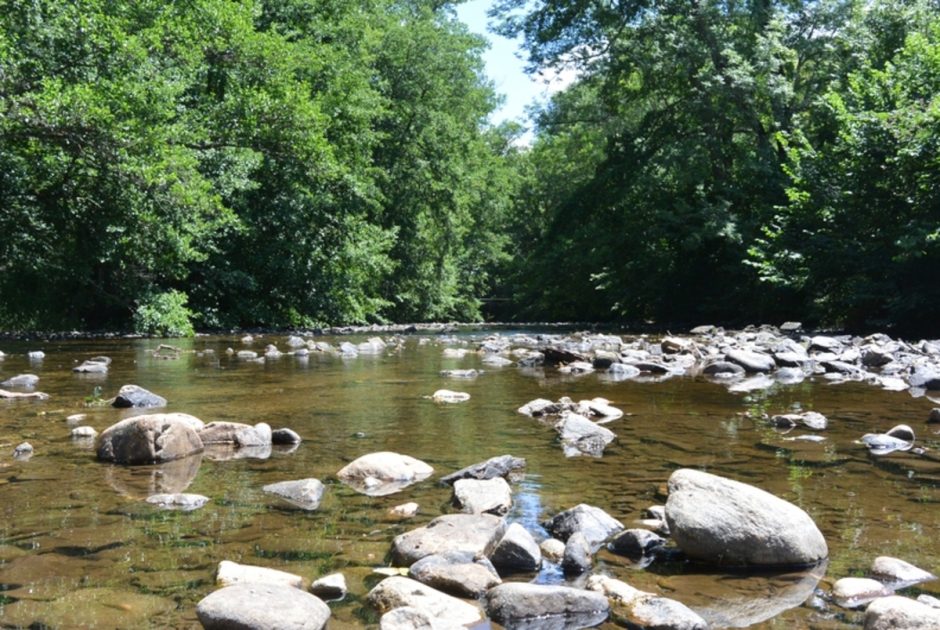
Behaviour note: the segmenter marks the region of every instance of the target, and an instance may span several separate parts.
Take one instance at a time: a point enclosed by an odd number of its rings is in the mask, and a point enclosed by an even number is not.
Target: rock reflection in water
[[[172,494],[184,492],[193,481],[198,473],[202,458],[201,454],[195,455],[158,465],[144,466],[127,466],[111,465],[103,466],[106,482],[120,495],[135,499],[144,499],[154,494]]]
[[[819,581],[825,574],[828,562],[824,562],[808,571],[782,574],[738,575],[717,576],[712,574],[690,574],[674,576],[668,579],[669,587],[675,589],[675,598],[681,601],[707,621],[712,628],[745,628],[770,619],[790,609],[801,605],[812,596]]]

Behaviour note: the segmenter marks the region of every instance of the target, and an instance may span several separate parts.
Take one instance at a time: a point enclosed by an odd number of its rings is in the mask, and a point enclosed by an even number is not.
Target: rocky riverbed
[[[146,339],[11,341],[0,346],[0,492],[5,517],[0,546],[0,622],[6,624],[133,626],[273,627],[297,622],[299,627],[449,628],[488,622],[507,627],[743,627],[774,623],[836,627],[936,627],[940,544],[933,540],[940,473],[934,395],[940,396],[940,341],[809,334],[791,324],[732,332],[705,325],[685,335],[643,336],[545,331],[463,333],[413,328],[348,336],[258,334],[202,338],[176,345]]]

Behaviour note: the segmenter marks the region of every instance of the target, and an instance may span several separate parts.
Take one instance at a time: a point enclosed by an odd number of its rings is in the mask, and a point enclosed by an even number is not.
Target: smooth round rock
[[[672,474],[668,482],[669,495],[666,505],[666,518],[672,536],[679,548],[690,557],[715,564],[733,566],[811,566],[829,556],[825,539],[809,515],[797,506],[753,486],[693,469],[679,469]]]
[[[864,621],[864,630],[922,630],[940,628],[940,609],[933,608],[925,604],[900,596],[891,596],[878,599],[871,603],[866,610]]]
[[[217,590],[200,601],[196,609],[198,619],[206,630],[268,630],[272,628],[287,630],[323,630],[331,615],[329,607],[317,597],[300,589],[282,585],[270,584],[248,583],[230,586]]]
[[[128,418],[111,426],[99,435],[97,446],[97,457],[102,460],[125,464],[151,464],[178,459],[204,451],[203,443],[199,436],[187,422],[170,414],[153,414]]]

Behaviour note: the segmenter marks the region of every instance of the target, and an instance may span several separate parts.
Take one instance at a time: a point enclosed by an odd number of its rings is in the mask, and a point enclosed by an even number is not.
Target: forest
[[[499,100],[480,59],[486,43],[457,20],[454,1],[417,0],[0,0],[0,330],[126,330],[169,336],[236,327],[307,328],[325,325],[462,320],[566,321],[656,325],[774,323],[790,319],[853,331],[890,329],[913,334],[935,333],[940,289],[940,2],[928,0],[496,0],[490,13],[495,30],[522,38],[531,71],[576,70],[578,79],[535,113],[534,141],[523,144],[521,126],[488,122]]]

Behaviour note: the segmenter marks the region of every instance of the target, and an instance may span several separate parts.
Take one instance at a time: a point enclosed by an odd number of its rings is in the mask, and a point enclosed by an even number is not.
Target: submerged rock
[[[682,469],[674,472],[668,482],[669,495],[666,505],[666,516],[671,534],[679,548],[690,557],[715,564],[733,566],[807,566],[815,564],[827,557],[828,549],[824,538],[808,514],[796,506],[753,486],[696,470]]]
[[[209,498],[202,495],[195,494],[179,493],[165,494],[155,494],[148,497],[146,502],[157,506],[166,509],[189,511],[195,510],[204,506],[209,502]]]

